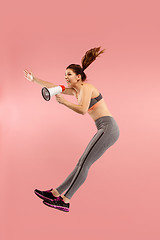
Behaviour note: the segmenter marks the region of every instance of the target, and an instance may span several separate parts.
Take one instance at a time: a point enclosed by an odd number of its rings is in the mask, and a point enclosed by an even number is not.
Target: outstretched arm
[[[36,77],[35,76],[32,72],[27,70],[27,69],[24,70],[25,78],[28,78],[26,79],[32,82],[35,82],[43,86],[44,87],[50,88],[58,86],[54,84],[46,81],[44,81]]]
[[[27,78],[29,81],[34,82],[35,82],[39,84],[44,87],[49,88],[55,87],[60,85],[56,85],[50,82],[45,81],[38,78],[31,72],[26,69],[24,70],[25,78]],[[64,94],[69,95],[73,95],[75,94],[75,90],[72,88],[65,88],[65,90],[61,93]]]
[[[44,87],[50,88],[58,86],[59,85],[56,85],[52,83],[45,81],[42,80],[36,77],[34,77],[33,81],[43,86]]]

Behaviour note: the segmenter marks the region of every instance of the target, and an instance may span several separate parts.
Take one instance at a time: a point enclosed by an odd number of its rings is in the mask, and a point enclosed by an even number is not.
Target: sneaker
[[[47,200],[48,201],[43,201],[44,204],[50,207],[55,208],[62,211],[69,212],[69,209],[70,203],[65,203],[62,197],[60,195],[58,198],[53,201]]]
[[[34,190],[34,193],[39,197],[44,200],[49,201],[47,200],[53,201],[59,197],[55,197],[52,193],[51,191],[54,189],[52,187],[52,189],[45,191],[41,191],[37,189]]]

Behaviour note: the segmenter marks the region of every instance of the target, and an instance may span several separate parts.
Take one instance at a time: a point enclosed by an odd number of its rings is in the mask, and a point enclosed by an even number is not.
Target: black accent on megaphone
[[[51,97],[50,94],[49,90],[45,87],[43,88],[42,89],[42,94],[43,98],[47,101],[49,101]]]

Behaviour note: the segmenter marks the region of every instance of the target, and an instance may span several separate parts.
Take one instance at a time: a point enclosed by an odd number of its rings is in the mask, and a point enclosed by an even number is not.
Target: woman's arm
[[[41,80],[36,77],[35,78],[34,76],[33,81],[45,87],[50,88],[58,86],[59,85],[56,85],[52,83]],[[65,88],[65,89],[62,93],[62,94],[71,95],[75,95],[75,90],[72,88]]]
[[[60,103],[63,104],[72,110],[80,114],[84,115],[88,110],[90,102],[92,92],[92,88],[87,86],[88,85],[84,85],[83,88],[82,93],[82,97],[80,102],[79,105],[75,104],[72,103],[68,101],[59,94],[55,95],[56,96],[56,100]]]
[[[44,87],[50,88],[54,87],[58,86],[54,84],[46,81],[40,80],[42,79],[38,79],[37,76],[36,78],[34,74],[26,69],[24,70],[25,78],[27,78],[29,81],[34,82],[35,82],[43,86]]]
[[[72,110],[80,114],[84,115],[86,112],[84,112],[83,106],[74,104],[66,100],[65,100],[63,104]]]
[[[39,84],[43,86],[44,87],[48,88],[52,88],[60,85],[56,85],[52,83],[45,81],[42,80],[36,77],[35,76],[34,74],[26,69],[24,71],[25,76],[29,81],[38,83]],[[62,94],[71,95],[75,95],[76,93],[74,89],[72,88],[65,88],[65,89],[62,93]]]
[[[34,77],[33,80],[33,82],[35,82],[43,86],[44,87],[50,88],[58,86],[59,85],[56,85],[52,83],[45,81],[42,80],[37,78],[38,77]]]

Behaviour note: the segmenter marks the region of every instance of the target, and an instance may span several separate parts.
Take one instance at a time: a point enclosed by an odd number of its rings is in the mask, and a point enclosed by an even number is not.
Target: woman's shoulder
[[[84,85],[89,88],[95,89],[93,88],[95,88],[93,84],[89,83],[81,83]]]
[[[85,83],[86,87],[93,89],[92,90],[92,97],[90,98],[94,98],[98,96],[97,95],[99,94],[99,91],[93,84],[89,83]]]
[[[97,96],[99,92],[98,90],[93,84],[89,83],[82,83],[82,86],[84,86],[92,90],[92,94],[91,98],[97,97]],[[77,99],[78,99],[78,94],[75,90],[74,93],[74,94]]]

